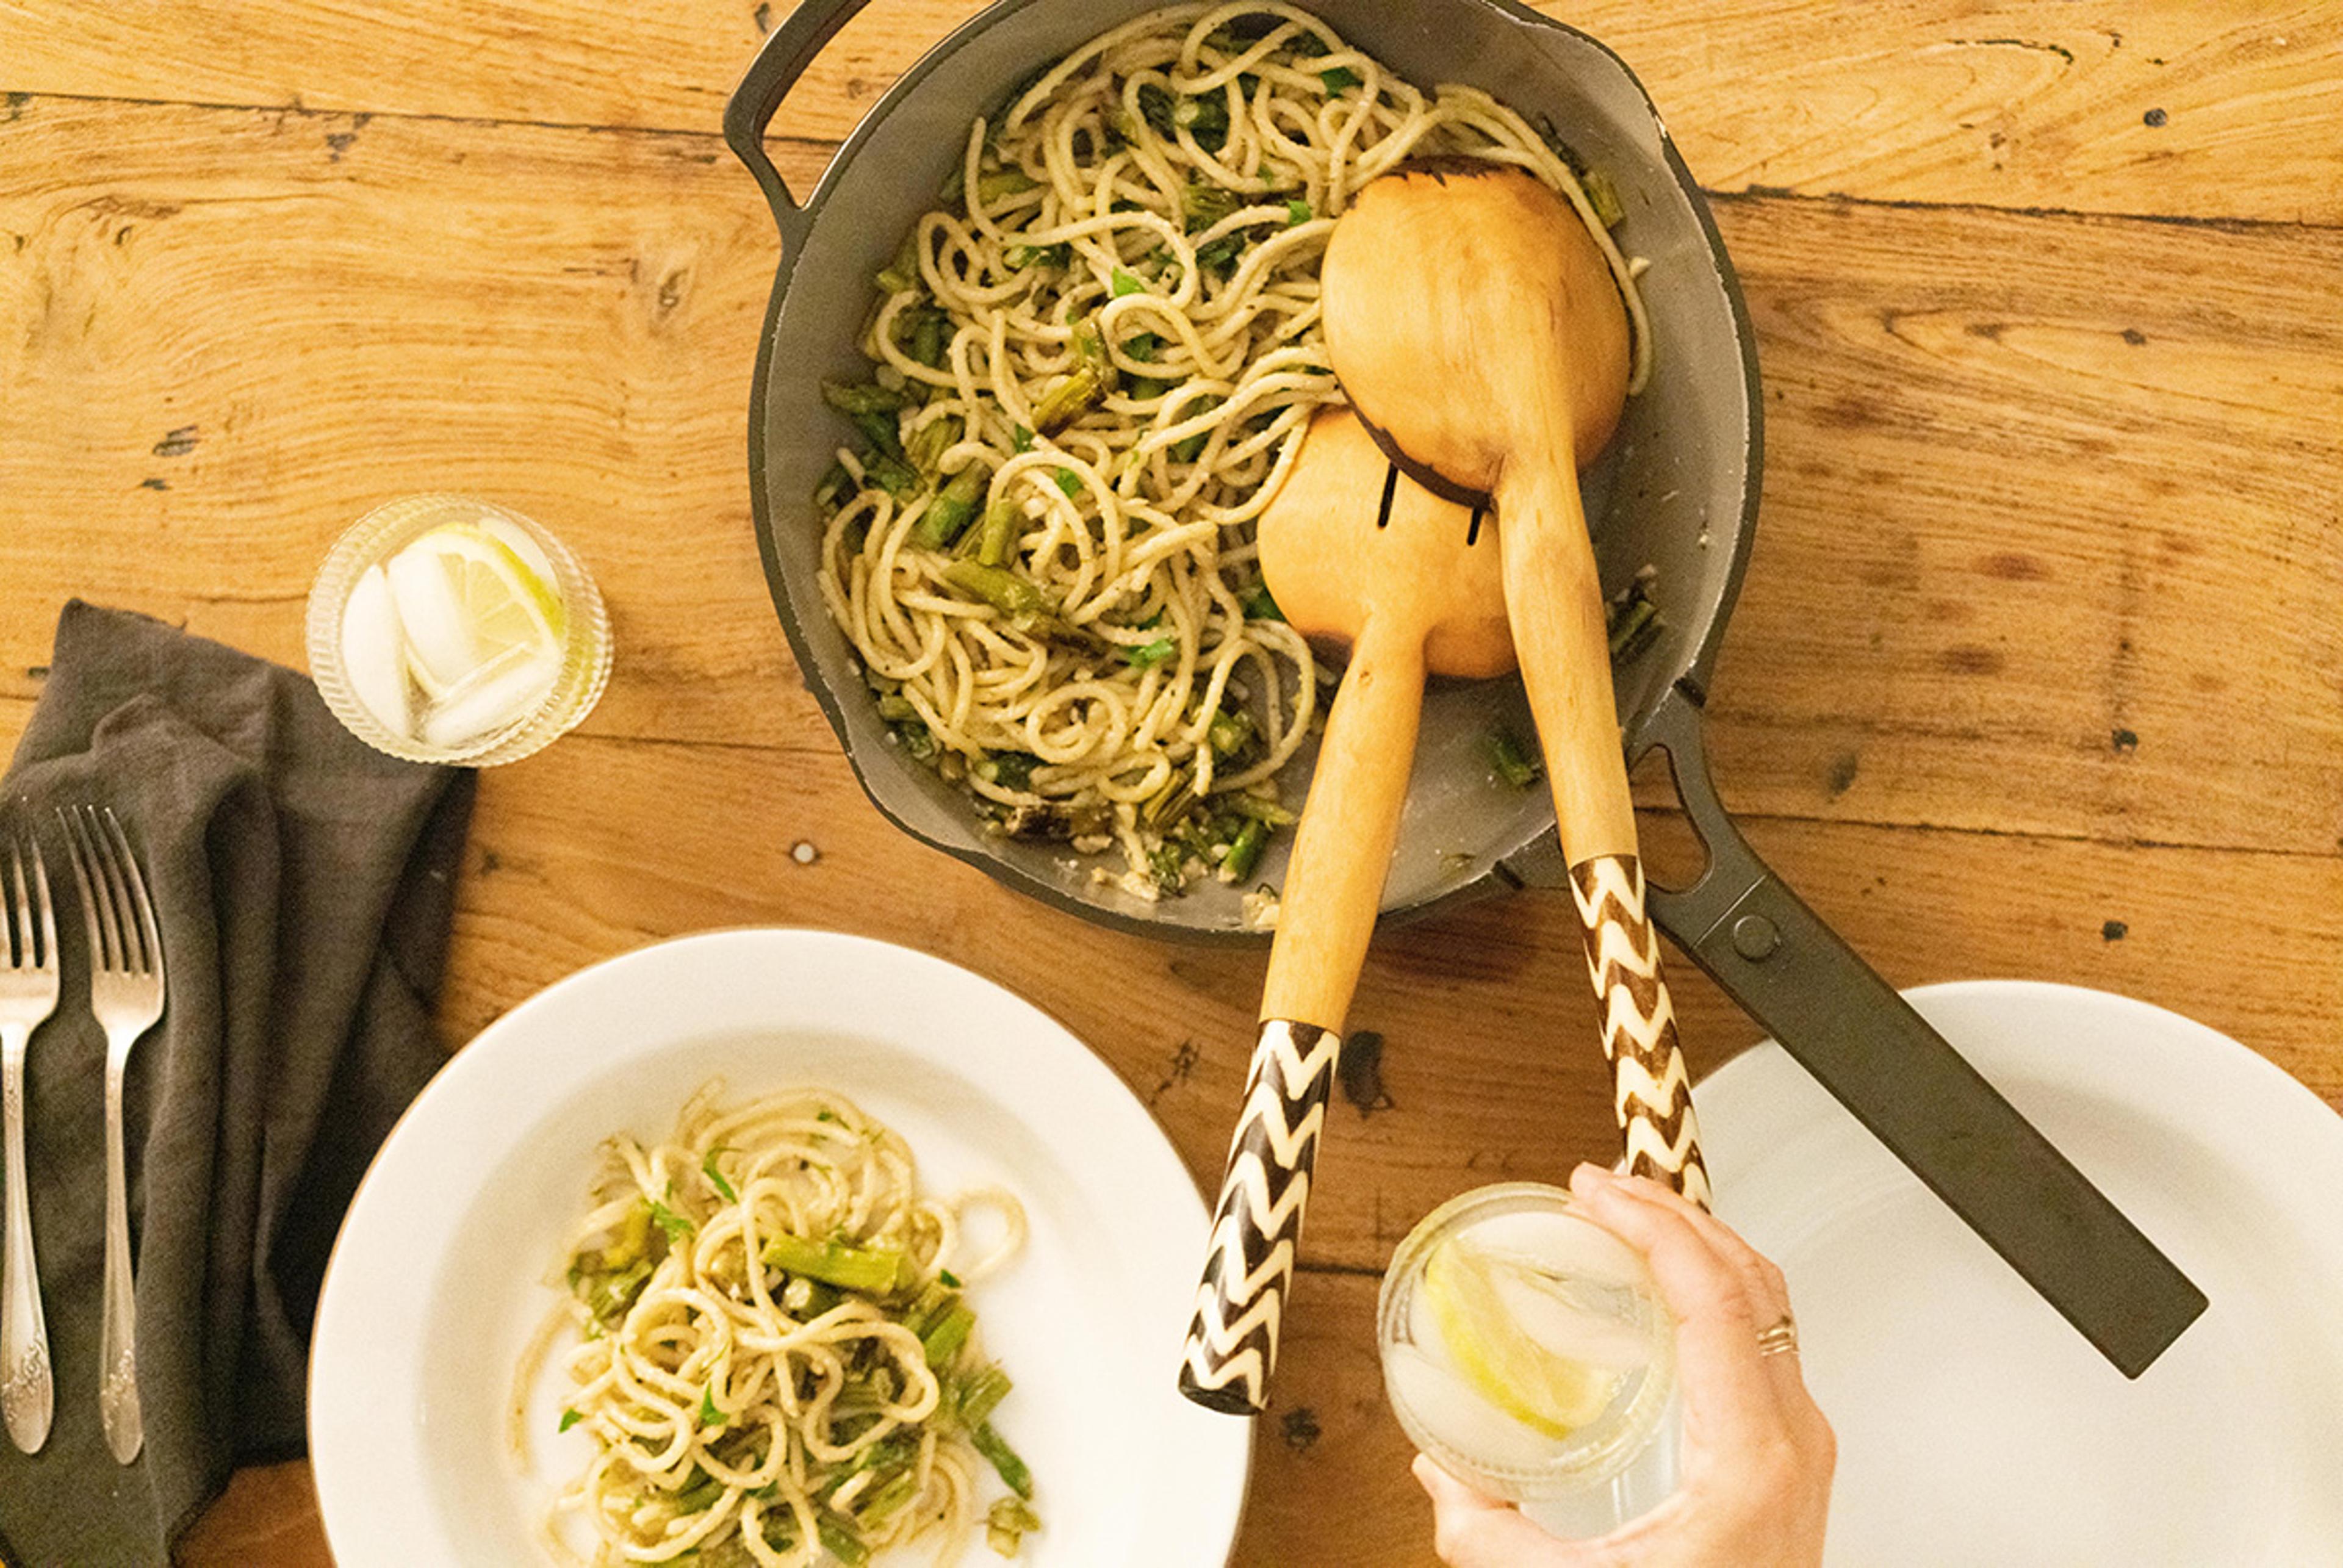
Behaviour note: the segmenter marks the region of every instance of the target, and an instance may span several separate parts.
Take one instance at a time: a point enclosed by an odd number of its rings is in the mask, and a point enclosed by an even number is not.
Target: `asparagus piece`
[[[981,1427],[1012,1386],[1008,1375],[998,1367],[988,1366],[960,1384],[955,1407],[960,1420],[970,1428]]]
[[[975,558],[985,567],[999,567],[1009,558],[1021,532],[1022,512],[1016,503],[1005,499],[995,503],[986,510]]]
[[[913,541],[930,550],[949,548],[968,527],[986,492],[990,476],[979,464],[971,463],[951,477],[929,506],[913,528]]]
[[[1248,818],[1237,835],[1222,862],[1217,874],[1221,881],[1232,884],[1250,877],[1257,866],[1271,834],[1270,825],[1258,818]]]
[[[1058,605],[1037,585],[1001,568],[988,567],[972,560],[954,560],[944,568],[943,577],[948,583],[973,594],[1012,619],[1038,618],[1054,615]]]
[[[1518,738],[1508,729],[1500,726],[1491,729],[1484,739],[1484,746],[1494,773],[1517,789],[1527,789],[1539,778],[1540,767],[1524,750]]]
[[[1031,1501],[1032,1493],[1032,1482],[1029,1467],[988,1422],[977,1426],[971,1437],[972,1446],[991,1463],[1003,1481],[1019,1498]]]
[[[890,1250],[857,1248],[839,1241],[819,1242],[784,1233],[769,1238],[762,1253],[766,1262],[798,1276],[845,1289],[870,1294],[882,1294],[895,1288],[904,1261],[903,1253]]]

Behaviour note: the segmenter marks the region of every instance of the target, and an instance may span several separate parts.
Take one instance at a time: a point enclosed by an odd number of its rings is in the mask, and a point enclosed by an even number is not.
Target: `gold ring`
[[[1799,1349],[1797,1331],[1793,1318],[1785,1313],[1776,1322],[1757,1334],[1758,1353],[1761,1357],[1783,1353],[1796,1354]]]

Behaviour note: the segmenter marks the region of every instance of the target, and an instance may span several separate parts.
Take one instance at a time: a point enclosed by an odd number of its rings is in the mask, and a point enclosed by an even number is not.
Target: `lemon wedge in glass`
[[[1422,1303],[1458,1373],[1484,1399],[1531,1429],[1560,1440],[1594,1422],[1606,1411],[1622,1381],[1618,1369],[1566,1351],[1581,1326],[1597,1329],[1559,1281],[1520,1257],[1477,1247],[1460,1235],[1437,1243],[1425,1261],[1420,1289]]]

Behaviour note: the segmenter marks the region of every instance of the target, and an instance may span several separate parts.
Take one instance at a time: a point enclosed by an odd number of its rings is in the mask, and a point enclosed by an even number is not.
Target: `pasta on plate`
[[[648,1147],[623,1134],[608,1141],[587,1210],[564,1249],[564,1295],[519,1368],[512,1406],[512,1444],[527,1466],[526,1409],[543,1363],[567,1331],[577,1338],[558,1357],[566,1402],[560,1429],[582,1428],[594,1442],[592,1461],[558,1495],[546,1532],[548,1548],[574,1562],[562,1516],[581,1515],[593,1533],[595,1565],[687,1562],[694,1568],[795,1568],[821,1560],[857,1565],[890,1544],[933,1543],[938,1563],[955,1561],[977,1527],[1004,1557],[1039,1525],[1031,1472],[990,1421],[1011,1384],[986,1355],[965,1288],[1007,1263],[1022,1244],[1024,1214],[1013,1196],[989,1190],[943,1201],[920,1192],[913,1154],[900,1136],[838,1094],[812,1088],[729,1106],[713,1082],[687,1102],[671,1140]],[[965,1258],[963,1216],[980,1207],[998,1215],[1004,1237],[978,1258]],[[1004,1493],[985,1504],[989,1475]]]

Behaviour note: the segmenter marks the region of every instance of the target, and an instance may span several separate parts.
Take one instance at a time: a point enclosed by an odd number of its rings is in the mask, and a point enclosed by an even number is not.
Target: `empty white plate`
[[[1188,1171],[1142,1107],[1111,1070],[1061,1026],[1001,988],[939,960],[872,940],[810,931],[749,930],[688,938],[613,960],[560,982],[497,1020],[436,1078],[390,1137],[351,1207],[325,1285],[312,1358],[309,1432],[324,1524],[340,1568],[518,1568],[545,1560],[534,1531],[558,1484],[591,1452],[582,1432],[557,1436],[558,1373],[546,1373],[530,1415],[536,1473],[523,1476],[508,1452],[506,1412],[518,1358],[551,1304],[563,1236],[582,1207],[598,1142],[621,1128],[649,1139],[669,1132],[684,1098],[717,1074],[739,1095],[815,1083],[842,1091],[906,1136],[931,1191],[1006,1186],[1024,1202],[1031,1235],[1021,1260],[973,1292],[988,1348],[1016,1382],[995,1422],[1031,1464],[1044,1527],[1019,1557],[1030,1568],[1193,1568],[1228,1556],[1245,1491],[1252,1424],[1203,1412],[1178,1396],[1176,1372],[1208,1217]],[[916,1544],[882,1561],[926,1563],[931,1553]],[[978,1535],[966,1562],[993,1562]]]
[[[2210,1310],[2135,1383],[2118,1374],[1775,1045],[1745,1052],[1696,1091],[1721,1215],[1785,1268],[1793,1289],[1808,1380],[1841,1441],[1826,1562],[1841,1566],[2285,1568],[2343,1563],[2343,1118],[2251,1050],[2178,1015],[2107,993],[2039,983],[1972,982],[1917,989],[1908,999],[2208,1294]]]

